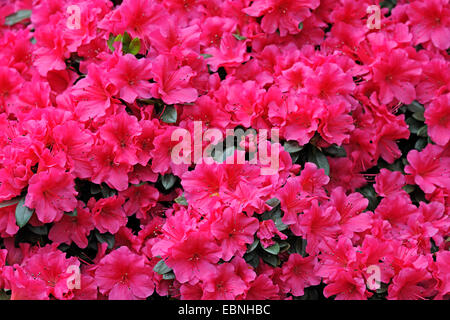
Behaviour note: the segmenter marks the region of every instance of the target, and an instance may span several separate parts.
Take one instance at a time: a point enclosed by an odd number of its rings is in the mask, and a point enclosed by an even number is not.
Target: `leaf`
[[[427,125],[422,126],[417,132],[417,135],[421,137],[426,137],[428,136],[427,129]]]
[[[280,246],[280,253],[288,251],[290,248],[290,244],[286,241],[282,241],[278,243]]]
[[[270,254],[266,252],[262,252],[261,257],[265,263],[266,263],[274,267],[277,267],[279,260],[277,256],[275,255]]]
[[[267,199],[266,204],[267,204],[273,208],[280,204],[280,200],[276,198],[272,198],[268,200]]]
[[[68,216],[75,217],[77,216],[77,208],[76,208],[71,212],[64,212],[64,214]]]
[[[344,147],[334,144],[324,149],[324,152],[331,155],[335,157],[347,157],[347,155],[346,151]]]
[[[418,102],[417,101],[413,101],[412,103],[407,106],[408,110],[414,113],[419,112],[421,112],[423,115],[424,110],[425,110],[423,105],[422,105]]]
[[[108,245],[108,249],[112,249],[114,247],[115,241],[115,236],[110,233],[109,232],[101,234],[98,230],[96,230],[95,235],[97,239],[100,243],[102,243],[106,242]]]
[[[163,114],[161,118],[163,122],[168,123],[175,123],[177,120],[177,112],[175,107],[167,105],[165,109]]]
[[[276,217],[274,221],[275,225],[279,231],[283,231],[287,229],[288,227],[288,225],[286,225],[282,222],[282,218],[280,217]]]
[[[34,226],[28,225],[28,229],[34,233],[38,235],[46,235],[48,234],[48,230],[46,225],[40,226]]]
[[[1,203],[0,204],[0,208],[2,208],[14,205],[18,203],[20,199],[16,198],[10,200],[8,200]]]
[[[267,252],[271,254],[276,255],[279,253],[280,249],[280,247],[278,243],[275,243],[275,244],[269,247],[265,248],[263,246],[263,249]]]
[[[325,155],[320,151],[316,148],[313,148],[311,153],[309,154],[308,155],[308,161],[316,164],[318,168],[320,168],[324,169],[326,175],[329,176],[330,170],[329,164],[327,159]]]
[[[285,151],[289,153],[294,153],[302,150],[303,148],[303,146],[300,146],[297,141],[293,140],[290,140],[285,142],[283,148],[284,146]]]
[[[185,197],[183,196],[185,195],[180,195],[182,196],[177,197],[174,201],[179,204],[184,206],[188,206],[188,203]]]
[[[298,29],[301,30],[303,29],[303,22],[300,22],[298,25]]]
[[[257,251],[253,251],[249,253],[246,253],[244,256],[245,261],[250,265],[255,268],[257,268],[259,264],[260,260],[258,254],[255,252]]]
[[[104,184],[101,187],[101,192],[104,198],[108,198],[116,195],[116,191],[108,186]]]
[[[141,47],[141,43],[139,38],[134,38],[130,43],[129,45],[128,52],[131,54],[135,55],[139,53]]]
[[[236,39],[240,41],[243,40],[248,39],[244,36],[242,36],[238,33],[236,33],[232,35],[236,38]]]
[[[11,26],[22,21],[23,20],[30,18],[31,16],[32,11],[30,10],[19,10],[17,12],[7,16],[6,18],[5,16],[5,23],[3,23],[7,26]]]
[[[202,55],[204,59],[206,59],[214,56],[210,54],[200,54],[201,57]]]
[[[297,239],[295,243],[295,252],[303,256],[303,258],[306,254],[306,249],[307,243],[306,239],[298,238]]]
[[[418,112],[413,113],[412,117],[417,120],[423,122],[425,121],[424,112],[422,111]]]
[[[170,280],[175,279],[175,274],[172,272],[164,274],[163,273],[163,277],[161,277],[165,280]]]
[[[163,186],[166,190],[168,190],[173,187],[173,186],[177,180],[177,178],[172,174],[166,174],[163,176],[161,176],[161,182]]]
[[[408,194],[414,191],[415,190],[415,186],[413,185],[406,185],[401,188],[408,193]]]
[[[417,133],[423,124],[420,122],[411,117],[409,118],[407,118],[406,121],[407,124],[410,132],[414,134],[418,134]]]
[[[373,211],[377,206],[378,202],[376,193],[374,189],[371,185],[367,185],[363,187],[356,190],[356,191],[360,193],[366,198],[369,200],[368,210]]]
[[[421,138],[417,140],[415,144],[414,149],[415,149],[419,151],[423,150],[426,146],[428,143],[428,142],[426,138]]]
[[[15,211],[16,224],[21,228],[26,225],[29,220],[31,217],[34,211],[34,209],[32,210],[25,206],[25,197],[22,197],[18,203],[18,204]]]
[[[172,271],[173,270],[166,265],[164,260],[160,260],[154,267],[153,270],[157,273],[163,275]]]
[[[128,32],[125,31],[122,37],[122,51],[125,53],[129,52],[129,46],[132,40]]]
[[[248,246],[247,253],[249,253],[256,249],[256,247],[257,247],[259,243],[259,239],[256,238],[254,242]]]
[[[107,41],[107,44],[110,50],[113,52],[115,51],[115,49],[113,45],[115,41],[115,39],[116,39],[112,33],[111,32]]]

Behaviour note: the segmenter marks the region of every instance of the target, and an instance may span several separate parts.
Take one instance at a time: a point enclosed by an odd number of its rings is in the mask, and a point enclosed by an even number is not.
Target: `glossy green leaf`
[[[25,197],[22,197],[19,201],[16,208],[15,212],[16,224],[21,228],[26,225],[29,220],[31,217],[34,211],[34,209],[32,210],[25,206]]]

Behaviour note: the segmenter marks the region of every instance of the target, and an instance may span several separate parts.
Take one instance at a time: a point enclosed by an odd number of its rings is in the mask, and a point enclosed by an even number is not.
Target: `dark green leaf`
[[[115,236],[108,232],[102,234],[96,230],[95,235],[97,239],[100,243],[102,243],[106,242],[108,245],[108,249],[112,249],[114,247],[115,241]]]
[[[47,235],[48,233],[48,229],[46,225],[40,226],[34,226],[28,225],[28,228],[34,233],[38,235]]]
[[[173,187],[173,186],[177,180],[177,178],[172,174],[166,174],[162,176],[161,177],[161,182],[163,186],[166,190],[168,190]]]
[[[71,212],[65,212],[65,214],[72,217],[76,217],[77,215],[77,210],[76,208]]]
[[[16,224],[21,228],[26,225],[29,220],[31,217],[34,211],[25,206],[25,197],[22,197],[19,201],[16,208],[15,213],[16,220]]]
[[[164,260],[160,260],[154,267],[153,270],[157,273],[162,275],[168,273],[172,271],[173,270],[166,265]]]
[[[204,59],[206,59],[212,57],[212,55],[210,54],[200,54],[201,57],[202,55]]]
[[[333,144],[333,145],[324,149],[324,152],[331,155],[335,157],[346,157],[347,155],[347,154],[344,147]]]
[[[175,274],[172,272],[168,273],[163,274],[163,277],[161,277],[165,280],[170,280],[175,279]]]
[[[407,118],[406,121],[407,124],[410,132],[414,134],[416,134],[423,125],[424,124],[420,122],[411,117],[409,118]]]
[[[408,110],[414,113],[419,112],[421,112],[423,115],[424,110],[425,110],[423,105],[422,105],[418,102],[417,101],[413,101],[410,105],[407,106]]]
[[[428,135],[427,130],[427,126],[426,125],[422,126],[417,132],[417,135],[421,137],[427,137]]]
[[[270,254],[266,252],[262,252],[261,254],[261,258],[262,258],[264,262],[274,267],[277,267],[279,262],[278,256]]]
[[[165,109],[163,114],[161,118],[163,122],[168,123],[175,123],[177,120],[177,112],[175,107],[168,105]]]
[[[423,122],[425,121],[424,113],[422,110],[421,112],[417,112],[413,113],[412,117],[417,120]]]
[[[256,247],[257,247],[259,243],[259,239],[256,238],[254,242],[252,244],[248,246],[247,253],[249,253],[256,249]]]
[[[300,22],[298,25],[298,29],[301,30],[303,29],[303,22]]]
[[[276,198],[273,198],[268,200],[267,199],[266,204],[267,204],[272,207],[272,208],[278,206],[276,205],[280,204],[280,200]]]
[[[415,186],[413,185],[404,185],[402,189],[406,191],[408,193],[410,193],[414,191],[415,190]]]
[[[417,140],[415,144],[414,149],[418,150],[419,151],[423,150],[426,146],[428,143],[428,139],[424,138],[421,138]]]
[[[236,39],[240,41],[243,40],[248,39],[244,36],[241,36],[239,33],[239,32],[235,33],[233,35]]]
[[[257,255],[256,251],[251,251],[253,252],[247,253],[244,256],[245,261],[250,265],[255,268],[257,268],[259,264],[260,259],[259,258],[258,253]]]
[[[284,143],[284,148],[286,152],[290,153],[294,153],[302,150],[303,148],[303,146],[300,146],[297,141],[293,140],[289,140]]]
[[[20,10],[10,15],[5,18],[5,25],[10,26],[11,26],[22,21],[31,17],[32,10]]]
[[[129,52],[129,47],[132,39],[131,38],[128,32],[125,31],[122,37],[122,51],[125,53]]]
[[[275,243],[275,244],[266,248],[263,247],[263,249],[267,252],[271,254],[276,255],[279,253],[280,249],[280,247],[278,243]]]
[[[308,161],[316,164],[318,168],[320,168],[324,169],[326,175],[329,175],[330,171],[330,169],[328,161],[325,155],[320,151],[316,148],[313,148],[311,153],[308,154]]]

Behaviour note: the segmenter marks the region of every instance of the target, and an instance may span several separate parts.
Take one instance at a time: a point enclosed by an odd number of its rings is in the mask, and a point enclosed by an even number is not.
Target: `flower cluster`
[[[151,299],[161,296],[179,299],[426,299],[450,299],[450,75],[450,5],[449,0],[383,1],[381,8],[375,0],[34,0],[0,1],[0,294],[9,299]],[[267,149],[280,153],[274,174],[262,175],[260,169],[267,164],[253,159],[253,144],[237,140],[221,155],[211,152],[212,141],[201,141],[198,147],[215,160],[211,162],[174,161],[174,152],[180,141],[172,138],[178,128],[193,133],[196,120],[202,123],[201,135],[211,128],[219,130],[228,140],[230,129],[278,130],[280,139],[267,138]],[[234,157],[246,159],[242,164],[224,161]],[[193,151],[181,156],[192,161]]]

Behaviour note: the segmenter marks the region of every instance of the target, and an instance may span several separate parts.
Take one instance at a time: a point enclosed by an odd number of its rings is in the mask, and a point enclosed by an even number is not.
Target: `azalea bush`
[[[450,148],[450,57],[450,5],[448,0],[383,1],[359,0],[6,0],[0,1],[0,298],[5,299],[385,299],[450,299]],[[256,150],[278,156],[274,164],[257,157]],[[252,130],[237,140],[232,132]],[[221,139],[208,138],[210,132],[221,134]],[[175,152],[183,139],[182,156]],[[195,159],[195,150],[200,150],[201,159]],[[217,148],[227,140],[227,148]]]

